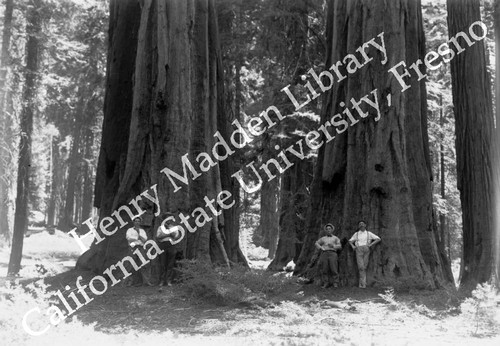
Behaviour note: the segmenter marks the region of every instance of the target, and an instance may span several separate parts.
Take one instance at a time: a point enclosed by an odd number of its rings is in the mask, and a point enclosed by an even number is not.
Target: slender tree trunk
[[[268,268],[270,270],[282,270],[290,260],[297,260],[305,233],[305,227],[304,218],[307,213],[303,208],[305,192],[311,181],[307,179],[313,166],[313,161],[308,159],[295,162],[294,168],[285,172],[281,179],[279,215],[278,213],[279,231],[276,253]],[[283,65],[290,69],[286,72],[291,75],[291,85],[296,86],[300,81],[300,76],[309,69],[307,49],[308,41],[308,6],[307,2],[296,2],[287,10],[293,13],[289,27],[289,35],[292,39],[292,56],[286,55]],[[297,128],[297,123],[288,123],[286,118],[281,124],[284,128]],[[289,105],[285,112],[293,113],[294,109]],[[290,104],[285,100],[281,100],[280,104]],[[286,147],[290,144],[284,145],[281,142],[281,147]]]
[[[41,5],[41,0],[33,0],[33,6],[29,8],[27,18],[26,66],[25,75],[25,82],[23,94],[23,107],[20,119],[20,124],[21,136],[19,146],[19,156],[17,186],[16,207],[14,221],[14,228],[10,258],[8,269],[8,275],[14,275],[20,272],[24,235],[27,225],[28,215],[29,181],[31,161],[31,149],[33,125],[33,118],[35,111],[36,86],[38,65],[39,45],[39,37],[41,30],[41,24],[39,12]]]
[[[13,0],[8,0],[5,2],[4,19],[4,23],[2,35],[2,44],[0,60],[0,140],[2,141],[0,147],[0,238],[2,238],[10,244],[9,219],[9,191],[10,189],[8,176],[10,157],[10,153],[12,145],[10,140],[12,136],[8,136],[10,124],[8,119],[12,116],[6,112],[6,97],[8,94],[7,86],[8,82],[8,73],[10,66],[10,55],[9,53],[12,27],[13,4]]]
[[[93,188],[93,182],[94,172],[91,161],[93,153],[92,154],[93,135],[91,130],[87,128],[86,130],[85,151],[83,178],[82,206],[81,215],[81,219],[85,220],[92,216]]]
[[[81,211],[82,213],[82,205],[84,182],[84,171],[82,170],[80,165],[79,170],[79,171],[77,175],[76,184],[74,203],[73,219],[72,220],[73,224],[77,225],[79,224],[83,221]]]
[[[446,199],[445,180],[445,162],[444,147],[443,143],[444,139],[444,121],[442,95],[440,95],[440,128],[441,132],[440,136],[441,140],[440,145],[440,154],[439,158],[440,162],[440,191],[441,197],[444,201]],[[447,237],[449,240],[449,235],[446,231],[446,216],[444,213],[440,213],[439,217],[440,225],[440,241],[444,244],[450,244],[446,241]],[[452,260],[449,255],[449,247],[447,252],[448,261]]]
[[[218,109],[217,124],[219,131],[224,138],[229,138],[231,131],[231,127],[230,123],[235,120],[241,121],[239,116],[242,99],[241,90],[241,81],[238,81],[241,67],[241,59],[237,59],[234,63],[231,58],[220,54],[217,58],[218,67],[217,72]],[[229,260],[233,263],[238,263],[248,266],[247,261],[242,252],[239,245],[240,223],[239,224],[240,210],[239,185],[230,176],[239,169],[239,161],[241,156],[239,152],[235,152],[232,156],[219,163],[221,184],[222,189],[230,192],[235,197],[235,204],[232,208],[223,210],[223,217],[219,221],[220,230],[226,252]],[[235,38],[236,31],[240,24],[238,21],[241,15],[241,6],[240,2],[231,4],[222,2],[217,2],[217,21],[221,37],[225,36]],[[221,48],[223,52],[232,51],[234,48],[231,43]],[[224,85],[231,85],[235,85],[234,91]],[[223,150],[220,148],[219,153],[223,155]],[[218,44],[223,45],[224,41]],[[232,72],[234,67],[235,73]],[[238,14],[234,13],[238,10]]]
[[[80,167],[81,126],[80,119],[83,111],[82,107],[83,101],[80,101],[80,106],[76,107],[81,110],[75,114],[75,122],[72,135],[72,142],[70,155],[68,161],[68,172],[66,184],[66,189],[64,209],[61,221],[58,226],[64,231],[68,231],[73,228],[74,220],[75,202],[77,186],[77,180]]]
[[[51,227],[58,224],[58,213],[60,205],[60,188],[62,185],[62,180],[61,178],[62,174],[63,166],[61,162],[61,155],[58,141],[55,137],[52,140],[52,151],[51,149],[52,157],[51,161],[52,163],[52,169],[51,186],[48,204],[47,213],[47,225]]]
[[[493,276],[493,216],[496,212],[493,208],[492,133],[494,126],[491,97],[490,81],[487,70],[484,41],[478,41],[454,58],[451,62],[452,90],[454,105],[457,163],[457,177],[462,209],[463,231],[463,255],[460,285],[465,291],[473,289],[477,284],[487,281]],[[449,36],[452,37],[462,31],[469,33],[469,26],[473,23],[481,20],[479,0],[447,0]]]
[[[278,177],[270,181],[264,180],[260,191],[261,195],[260,212],[260,223],[259,227],[262,238],[262,247],[268,249],[268,258],[273,259],[276,251],[279,232],[279,192],[280,194],[279,184],[280,178]],[[263,162],[266,162],[264,155]]]
[[[219,163],[220,169],[221,188],[231,193],[235,200],[235,205],[229,209],[224,209],[223,214],[223,226],[221,231],[225,238],[224,245],[229,260],[234,263],[239,263],[248,266],[247,261],[241,250],[239,243],[240,227],[239,216],[240,218],[240,190],[239,186],[234,179],[231,179],[231,175],[238,170],[239,163],[238,158],[240,156],[236,154]],[[219,53],[217,57],[217,93],[218,107],[217,126],[223,138],[229,138],[230,134],[230,121],[235,120],[229,118],[228,112],[228,108],[225,95],[222,57]],[[242,97],[235,94],[237,105]],[[218,152],[223,155],[222,148]],[[239,112],[239,107],[235,108]],[[236,113],[236,118],[240,114]]]
[[[368,117],[351,126],[343,134],[336,134],[335,139],[320,147],[311,194],[311,211],[307,226],[308,232],[296,268],[296,273],[304,273],[314,252],[314,243],[323,224],[331,222],[340,227],[340,237],[349,239],[356,230],[357,223],[361,220],[367,221],[369,230],[382,237],[382,243],[372,250],[367,275],[369,284],[432,288],[447,284],[450,279],[438,251],[433,224],[430,163],[427,140],[425,90],[423,81],[418,82],[415,76],[407,80],[411,87],[402,94],[401,86],[386,70],[404,60],[408,66],[423,56],[423,35],[421,21],[420,1],[377,1],[330,1],[328,10],[327,39],[328,44],[326,66],[330,66],[384,31],[388,62],[383,66],[380,55],[375,55],[371,62],[339,83],[335,83],[330,91],[324,94],[322,112],[322,123],[330,119],[333,114],[342,113],[345,108],[341,102],[353,99],[358,100],[376,89],[380,106],[381,120],[375,121],[377,111],[366,108]],[[342,283],[350,285],[357,283],[355,256],[350,247],[345,246],[339,258]],[[392,94],[390,107],[387,100],[387,94]]]

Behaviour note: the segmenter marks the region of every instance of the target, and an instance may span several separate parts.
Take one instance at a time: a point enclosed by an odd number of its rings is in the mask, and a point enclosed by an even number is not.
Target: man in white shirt
[[[358,231],[353,234],[349,241],[350,245],[356,253],[356,256],[359,273],[359,288],[366,288],[366,270],[368,266],[369,256],[370,252],[370,248],[376,244],[381,241],[380,237],[370,232],[366,228],[366,222],[360,221],[358,225]]]
[[[326,235],[320,238],[315,244],[316,248],[320,249],[322,252],[319,259],[319,264],[322,275],[323,288],[331,287],[333,282],[333,287],[338,287],[339,278],[338,271],[338,262],[337,251],[342,248],[340,241],[340,239],[333,235],[334,227],[331,223],[325,226],[325,231]]]
[[[134,222],[134,226],[128,229],[126,233],[126,237],[133,260],[138,264],[142,263],[133,252],[138,248],[144,258],[146,257],[143,246],[148,239],[147,233],[144,229],[140,227],[142,220],[140,217],[136,217],[133,221]],[[146,285],[151,286],[149,279],[149,265],[145,265],[139,269],[139,273],[134,271],[129,281],[127,281],[127,286],[134,284],[134,286]],[[142,283],[139,281],[142,277]]]

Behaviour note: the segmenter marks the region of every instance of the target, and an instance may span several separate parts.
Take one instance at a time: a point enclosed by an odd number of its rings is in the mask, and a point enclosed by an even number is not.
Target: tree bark
[[[307,205],[309,201],[309,197],[308,188],[311,182],[310,180],[312,164],[310,160],[296,160],[293,166],[282,175],[281,192],[279,214],[279,239],[275,256],[267,269],[275,271],[280,271],[292,260],[297,261],[305,234],[307,211]]]
[[[12,146],[10,132],[10,123],[9,119],[11,115],[7,113],[5,100],[8,93],[7,87],[8,79],[8,72],[10,68],[10,55],[9,53],[12,27],[13,5],[13,0],[8,0],[5,2],[4,19],[2,37],[2,44],[0,60],[0,137],[2,141],[0,148],[0,237],[4,239],[10,246],[9,207],[9,192],[10,188],[8,176],[8,169],[10,161],[10,153]]]
[[[225,239],[224,244],[228,259],[233,263],[239,263],[248,266],[248,262],[242,252],[239,244],[240,226],[239,218],[240,214],[240,190],[239,186],[234,179],[231,179],[231,175],[238,170],[239,160],[240,155],[236,153],[230,157],[219,163],[221,184],[222,189],[230,192],[235,198],[235,205],[229,209],[224,209],[221,227],[221,231]],[[231,104],[227,101],[224,83],[224,79],[223,58],[221,53],[217,57],[217,93],[218,107],[217,126],[223,138],[229,138],[230,134],[230,121],[234,121],[230,117],[228,112],[231,108]],[[237,88],[235,96],[235,118],[239,120],[239,107],[241,96],[241,91]],[[228,30],[234,25],[230,22]],[[236,79],[235,83],[239,83]]]
[[[493,188],[494,194],[494,204],[493,211],[495,236],[494,251],[494,267],[496,287],[500,287],[500,203],[500,108],[498,105],[500,98],[500,0],[495,0],[494,5],[494,17],[495,39],[495,74],[495,98],[496,102],[495,113],[495,130],[493,138],[493,152],[492,150],[493,160],[492,158],[494,184]]]
[[[81,214],[81,219],[85,220],[92,216],[93,189],[93,185],[94,170],[92,164],[92,147],[94,136],[92,132],[89,128],[86,128],[85,150],[83,177],[82,207]]]
[[[494,126],[491,97],[490,81],[487,71],[484,41],[478,41],[454,58],[451,62],[452,90],[454,106],[456,141],[458,189],[459,189],[462,208],[463,234],[463,254],[460,283],[461,289],[470,290],[474,288],[476,284],[488,281],[493,276],[493,246],[494,240],[493,215],[498,212],[493,209],[493,187],[492,155],[494,151],[492,147],[492,133]],[[452,37],[462,31],[468,34],[470,25],[476,21],[481,21],[479,0],[447,0],[449,36]]]
[[[60,197],[61,193],[60,191],[62,184],[63,167],[61,157],[61,151],[58,140],[56,138],[52,138],[52,148],[51,152],[52,156],[51,160],[52,164],[52,172],[50,194],[47,211],[47,215],[46,220],[49,227],[55,226],[58,222],[59,218],[60,202],[61,198]]]
[[[276,253],[267,270],[281,270],[292,260],[297,261],[305,234],[305,219],[308,211],[303,209],[309,197],[308,189],[311,183],[313,159],[293,160],[294,164],[293,168],[285,172],[281,178],[279,215],[279,232]],[[285,25],[288,29],[288,34],[293,54],[286,54],[282,63],[285,70],[291,77],[291,85],[295,86],[300,83],[300,78],[310,67],[311,62],[308,55],[308,17],[311,3],[306,2],[296,2],[285,10],[289,12],[290,17]],[[317,126],[316,122],[297,121],[287,118],[279,125],[285,128],[286,133],[295,132],[291,129],[300,129],[305,133]],[[283,139],[279,145],[284,148],[294,144],[300,136],[291,136],[285,144]],[[280,104],[289,104],[284,111],[293,115],[294,110],[285,98],[279,101]],[[313,106],[313,111],[316,112]]]
[[[273,259],[276,250],[279,233],[279,195],[280,191],[279,187],[280,183],[280,177],[277,177],[270,181],[264,180],[260,191],[261,195],[260,212],[260,222],[259,227],[262,240],[262,247],[268,249],[268,258]],[[263,163],[267,160],[263,159]]]
[[[103,194],[102,187],[96,187],[96,196],[107,197],[106,207],[101,203],[100,217],[109,216],[111,211],[126,203],[153,185],[157,186],[161,212],[190,215],[196,207],[205,207],[204,195],[213,200],[222,189],[219,165],[213,167],[195,180],[190,180],[189,185],[174,193],[174,187],[161,171],[166,167],[176,172],[183,172],[181,158],[186,152],[193,163],[200,152],[210,152],[215,142],[214,134],[217,130],[219,98],[220,93],[217,89],[219,74],[219,52],[214,4],[211,0],[180,1],[146,0],[141,7],[135,60],[129,59],[134,69],[133,84],[131,88],[133,102],[129,111],[130,123],[126,130],[128,142],[121,155],[126,157],[115,171],[119,178],[114,181],[116,189]],[[188,232],[182,243],[186,257],[226,264],[228,259],[219,231],[220,217],[213,217],[211,221],[201,226],[193,233]],[[127,247],[123,232],[117,232],[105,240],[99,248],[97,261],[100,270],[119,260],[126,253]],[[127,42],[111,41],[110,49],[126,59],[130,53],[130,37]],[[115,11],[110,18],[112,27],[123,20],[125,13],[120,14]],[[108,84],[107,95],[108,102],[123,102],[122,98],[111,100],[111,94],[117,86]],[[122,125],[116,123],[111,125],[108,131],[123,132]],[[162,221],[161,214],[154,219],[152,228],[156,229]],[[105,124],[113,115],[112,110],[105,108]],[[103,150],[109,143],[103,128]],[[102,171],[104,162],[100,159],[98,171]]]
[[[440,176],[440,194],[443,201],[446,197],[445,180],[445,167],[444,140],[444,121],[443,108],[442,95],[440,95],[440,127],[441,135],[440,133],[441,142],[439,147],[440,149],[439,154]],[[443,245],[450,243],[445,241],[450,238],[450,236],[446,229],[446,215],[443,213],[439,213],[440,241]],[[449,245],[448,247],[448,252],[446,253],[448,261],[451,261]]]
[[[33,6],[29,8],[27,18],[27,30],[25,83],[23,93],[23,107],[20,118],[20,124],[21,136],[19,146],[19,159],[18,164],[17,187],[16,207],[14,219],[14,228],[11,251],[8,269],[8,275],[15,275],[19,273],[21,266],[24,233],[27,227],[28,215],[29,181],[31,161],[31,148],[33,125],[33,118],[36,107],[35,101],[36,95],[36,88],[39,52],[40,47],[39,38],[41,30],[41,22],[39,13],[41,6],[41,0],[33,0]]]
[[[388,74],[388,69],[401,61],[406,61],[407,66],[423,56],[423,40],[420,1],[385,1],[330,1],[328,10],[327,39],[328,43],[326,65],[328,67],[384,31],[388,62],[382,66],[380,55],[376,55],[373,60],[360,70],[333,86],[324,96],[322,111],[322,122],[345,109],[339,104],[352,98],[358,100],[377,88],[380,105],[381,119],[375,122],[375,111],[366,109],[369,115],[320,148],[311,193],[311,207],[307,227],[309,231],[296,267],[296,274],[304,273],[314,253],[314,245],[322,225],[331,222],[339,229],[338,237],[349,239],[356,230],[357,223],[361,220],[367,221],[369,230],[382,237],[382,243],[373,249],[367,274],[369,284],[384,286],[433,288],[447,284],[450,280],[437,249],[432,215],[430,162],[427,141],[425,90],[423,81],[419,82],[415,76],[407,80],[411,88],[402,93],[400,84]],[[355,257],[351,248],[345,245],[339,259],[342,283],[349,286],[357,283]],[[392,95],[390,107],[387,100],[388,93]]]
[[[59,223],[59,227],[62,231],[66,232],[73,228],[75,208],[76,190],[78,185],[77,182],[81,159],[80,151],[81,141],[81,119],[84,111],[83,106],[83,95],[79,95],[81,99],[77,107],[78,111],[74,115],[74,121],[72,135],[72,141],[70,155],[68,161],[68,172],[66,182],[65,200],[62,218]]]
[[[106,90],[104,102],[104,116],[102,130],[102,137],[95,182],[94,205],[99,209],[100,219],[113,211],[113,202],[118,189],[126,162],[132,108],[133,92],[133,77],[135,66],[138,33],[140,21],[141,9],[138,0],[110,0],[110,7],[109,36],[106,76]],[[99,272],[121,259],[120,255],[128,250],[125,239],[113,239],[108,237],[98,246],[90,248],[94,255],[86,266],[91,267],[94,271]]]

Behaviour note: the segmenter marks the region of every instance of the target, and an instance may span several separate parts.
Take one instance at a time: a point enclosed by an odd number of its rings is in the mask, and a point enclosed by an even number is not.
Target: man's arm
[[[317,242],[316,240],[315,247],[320,250],[324,250],[324,249],[322,245],[322,239],[319,239]]]
[[[337,236],[334,242],[334,250],[339,250],[343,247],[342,246],[340,242],[340,240]]]
[[[370,232],[369,233],[369,237],[373,240],[368,246],[370,247],[375,245],[381,241],[381,238],[374,234]]]
[[[356,248],[355,243],[354,245],[355,241],[355,237],[353,237],[357,234],[355,233],[350,239],[349,241],[348,241],[353,250],[357,249]]]
[[[148,239],[147,235],[144,229],[141,228],[139,231],[139,238],[144,242],[146,242]]]

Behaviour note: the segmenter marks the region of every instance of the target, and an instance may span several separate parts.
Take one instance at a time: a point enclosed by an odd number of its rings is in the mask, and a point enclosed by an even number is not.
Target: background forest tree
[[[3,68],[4,84],[2,100],[2,176],[2,233],[9,243],[11,233],[7,231],[13,226],[14,190],[13,183],[17,174],[17,137],[20,115],[24,112],[21,107],[21,91],[34,93],[31,109],[33,126],[31,145],[20,144],[20,148],[27,149],[31,159],[29,174],[23,174],[27,205],[26,212],[21,212],[22,208],[16,208],[20,224],[16,248],[20,251],[22,234],[30,227],[32,232],[45,227],[67,230],[74,224],[81,223],[83,216],[92,214],[92,192],[97,149],[99,145],[103,88],[105,32],[106,3],[100,1],[26,1],[13,4],[7,3],[3,40],[4,58],[5,64]],[[25,63],[24,38],[31,19],[26,16],[35,7],[37,15],[38,32],[32,35],[37,42],[37,50],[32,49],[37,68],[33,73],[34,82],[26,86],[27,74],[33,67]]]

